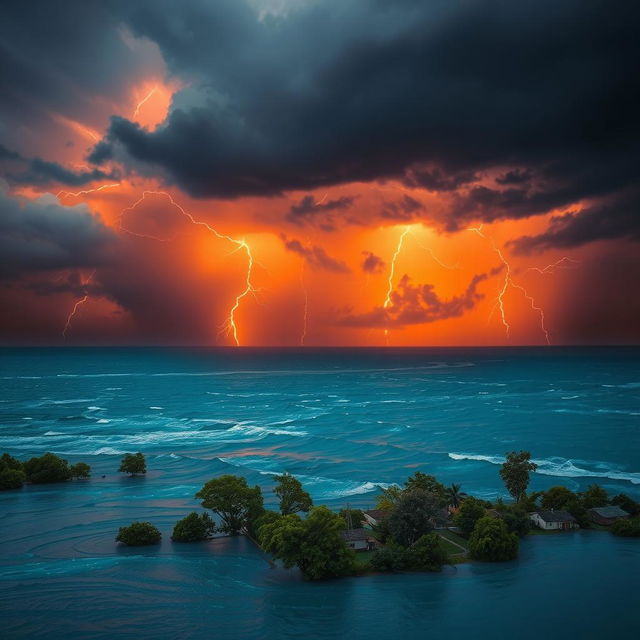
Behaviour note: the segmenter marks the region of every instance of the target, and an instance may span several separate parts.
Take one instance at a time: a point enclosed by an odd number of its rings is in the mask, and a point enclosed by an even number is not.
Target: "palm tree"
[[[452,483],[450,487],[446,489],[450,502],[451,506],[454,508],[458,508],[460,504],[467,494],[460,491],[461,485],[459,484]]]

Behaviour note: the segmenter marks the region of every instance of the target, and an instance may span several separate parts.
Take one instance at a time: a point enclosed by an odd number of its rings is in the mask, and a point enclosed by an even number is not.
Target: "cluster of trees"
[[[52,453],[46,453],[39,457],[35,457],[23,462],[5,453],[0,458],[0,489],[4,490],[21,488],[26,481],[36,484],[63,482],[72,478],[86,478],[90,476],[91,467],[87,464],[82,462],[71,465],[64,459]]]

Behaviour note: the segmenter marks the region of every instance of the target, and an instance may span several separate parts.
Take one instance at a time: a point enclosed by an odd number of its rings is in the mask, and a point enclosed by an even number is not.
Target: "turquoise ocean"
[[[199,506],[193,495],[209,478],[226,473],[239,474],[262,487],[267,505],[275,507],[272,475],[286,471],[298,476],[317,504],[373,508],[378,491],[420,470],[482,498],[507,497],[497,470],[506,451],[528,449],[539,466],[530,488],[541,489],[560,484],[579,491],[596,481],[613,494],[624,492],[640,500],[640,348],[261,349],[153,348],[0,348],[0,450],[23,459],[49,451],[92,465],[92,479],[0,493],[0,636],[8,638],[395,638],[449,637],[458,634],[476,638],[634,637],[638,629],[637,610],[640,575],[640,542],[596,531],[524,539],[518,561],[504,564],[469,564],[446,568],[442,574],[380,575],[315,583],[304,582],[295,570],[272,569],[258,550],[245,539],[220,539],[196,545],[172,544],[170,535],[174,522]],[[119,549],[114,540],[118,528],[134,520],[150,520],[164,533],[158,548]],[[144,452],[150,471],[142,478],[123,477],[116,472],[123,452]]]

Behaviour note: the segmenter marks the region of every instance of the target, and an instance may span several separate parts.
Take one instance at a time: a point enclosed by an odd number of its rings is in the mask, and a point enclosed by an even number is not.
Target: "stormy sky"
[[[361,0],[135,0],[75,0],[20,2],[6,1],[0,23],[0,250],[0,297],[7,312],[0,321],[2,343],[292,345],[635,343],[640,337],[640,304],[634,298],[640,263],[639,107],[640,7],[631,1]],[[65,336],[61,333],[76,302],[85,297]]]

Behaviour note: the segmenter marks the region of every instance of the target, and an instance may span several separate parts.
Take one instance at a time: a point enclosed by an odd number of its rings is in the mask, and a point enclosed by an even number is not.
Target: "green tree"
[[[485,516],[485,509],[483,502],[474,497],[468,496],[462,503],[458,511],[453,518],[454,523],[461,531],[465,536],[469,536],[473,530],[476,523],[479,519]]]
[[[514,533],[510,532],[505,522],[498,518],[484,517],[477,521],[469,540],[469,552],[472,559],[487,561],[504,561],[516,559],[518,551],[518,536]]]
[[[304,490],[299,480],[289,473],[285,473],[274,477],[277,483],[274,492],[279,498],[280,502],[280,510],[283,515],[293,514],[299,512],[308,512],[313,504],[312,500],[308,492]]]
[[[564,510],[571,514],[575,518],[578,525],[582,528],[590,528],[591,523],[587,509],[584,506],[579,496],[575,495],[572,498],[568,500],[564,506]]]
[[[262,493],[259,486],[249,487],[245,479],[234,475],[226,474],[208,481],[194,497],[201,499],[203,507],[210,509],[220,517],[221,521],[220,530],[231,535],[236,535],[240,533],[250,533],[257,519],[264,513]]]
[[[381,487],[382,493],[377,496],[376,501],[376,509],[387,511],[391,511],[395,506],[402,495],[403,491],[398,485],[393,485],[385,489]]]
[[[518,505],[514,505],[512,506],[508,506],[501,512],[500,516],[507,526],[508,530],[522,538],[530,531],[530,521],[527,512]]]
[[[125,527],[121,527],[115,540],[129,546],[138,546],[158,544],[161,540],[161,532],[155,526],[148,522],[134,522],[130,525]]]
[[[172,540],[176,542],[193,542],[206,540],[211,538],[215,532],[215,524],[211,517],[206,513],[199,514],[196,512],[192,512],[184,518],[180,520],[175,524],[172,535]]]
[[[6,490],[17,489],[22,487],[26,479],[25,473],[21,470],[8,468],[0,472],[0,490]]]
[[[537,470],[537,465],[530,460],[531,454],[527,451],[521,451],[519,452],[510,452],[506,454],[506,460],[501,467],[500,472],[501,477],[507,489],[514,499],[518,502],[522,499],[526,492],[529,482],[529,472]]]
[[[388,525],[390,533],[397,542],[404,546],[410,546],[425,534],[431,532],[435,525],[443,520],[442,507],[439,497],[434,493],[420,489],[413,489],[403,493],[393,510],[388,517]]]
[[[609,498],[607,492],[600,486],[596,484],[592,484],[582,493],[580,495],[582,503],[585,509],[605,506],[609,504]]]
[[[610,530],[614,535],[625,537],[640,537],[640,520],[639,516],[634,518],[622,518],[617,520],[611,525]]]
[[[552,510],[561,510],[566,508],[567,503],[575,499],[576,495],[571,491],[565,487],[561,486],[554,486],[543,493],[541,499],[541,505],[543,509]]]
[[[140,452],[134,454],[128,453],[123,456],[118,471],[120,472],[129,473],[131,476],[136,475],[146,474],[146,470],[147,472],[145,456]]]
[[[347,528],[356,529],[363,528],[364,514],[362,510],[358,509],[346,508],[340,509],[339,515],[344,519],[347,524]]]
[[[640,513],[640,504],[632,499],[627,494],[622,493],[613,497],[610,501],[612,505],[618,506],[624,510],[632,516],[639,515]]]
[[[71,478],[71,472],[67,460],[63,459],[52,453],[48,452],[39,457],[34,457],[24,463],[23,467],[27,480],[35,484],[42,483],[52,483],[65,481]]]
[[[7,453],[3,453],[0,459],[0,472],[6,470],[16,470],[23,471],[23,463],[17,459],[13,457]]]
[[[434,476],[427,474],[418,471],[408,478],[405,484],[405,491],[412,491],[417,489],[431,493],[435,495],[442,506],[448,505],[449,495],[447,488],[439,482],[438,482]]]
[[[307,579],[317,579],[341,576],[353,573],[355,565],[355,553],[347,547],[342,536],[346,524],[342,518],[324,506],[312,508],[307,518],[303,520],[295,514],[284,515],[273,521],[262,525],[259,530],[259,537],[262,548],[281,561],[287,569],[297,565]]]
[[[417,570],[426,571],[440,571],[443,565],[448,562],[448,556],[441,543],[441,538],[436,534],[433,533],[424,535],[420,538],[408,549],[409,561],[410,567]]]
[[[447,489],[447,493],[449,504],[454,508],[458,508],[462,502],[467,496],[465,493],[460,491],[462,485],[453,483]]]
[[[90,477],[90,473],[91,469],[90,465],[80,462],[70,466],[71,477],[76,478],[86,478]]]

